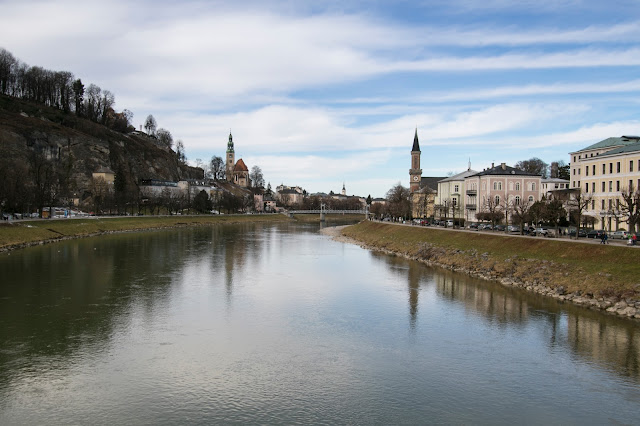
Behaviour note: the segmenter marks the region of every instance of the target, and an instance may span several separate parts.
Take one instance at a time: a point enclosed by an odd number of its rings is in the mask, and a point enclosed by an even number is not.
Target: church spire
[[[417,132],[417,127],[416,127],[414,139],[412,150],[412,152],[419,152],[420,150],[418,137]]]
[[[232,135],[230,130],[227,147],[227,152],[230,153],[234,152],[234,147]]]

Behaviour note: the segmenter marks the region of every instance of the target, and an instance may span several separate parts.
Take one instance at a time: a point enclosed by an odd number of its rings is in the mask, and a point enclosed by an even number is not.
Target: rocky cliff
[[[35,152],[46,160],[68,169],[69,180],[74,192],[80,197],[89,195],[92,173],[104,166],[122,174],[129,186],[136,187],[141,179],[157,179],[175,181],[182,179],[201,178],[203,174],[202,169],[190,167],[180,162],[175,152],[169,148],[160,146],[155,138],[136,131],[126,134],[114,131],[106,127],[74,115],[40,105],[22,101],[0,95],[0,167],[10,167],[17,173],[24,173],[33,168]],[[13,172],[6,169],[4,174]]]

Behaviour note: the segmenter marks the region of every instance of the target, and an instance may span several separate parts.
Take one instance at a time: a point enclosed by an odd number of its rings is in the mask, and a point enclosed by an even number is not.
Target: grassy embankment
[[[127,217],[72,219],[26,221],[0,224],[0,250],[68,238],[75,238],[117,232],[128,232],[177,227],[200,226],[254,222],[276,222],[289,221],[290,219],[280,214],[272,215],[236,215],[196,216],[155,216]]]
[[[540,238],[524,238],[505,235],[493,235],[485,233],[459,232],[449,230],[393,225],[367,221],[347,228],[342,233],[371,247],[390,251],[454,269],[463,269],[472,273],[497,278],[505,278],[520,282],[537,283],[554,288],[563,287],[568,294],[578,291],[596,296],[638,298],[640,294],[640,250],[622,246],[587,244],[569,241]]]

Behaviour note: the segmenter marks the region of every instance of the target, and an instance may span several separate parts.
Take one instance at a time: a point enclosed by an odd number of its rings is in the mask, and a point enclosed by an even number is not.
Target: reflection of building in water
[[[526,301],[510,294],[504,289],[497,286],[486,283],[487,287],[482,287],[467,283],[471,278],[464,276],[458,277],[454,274],[443,271],[436,276],[437,290],[439,294],[448,299],[462,302],[467,307],[485,316],[490,319],[495,319],[502,323],[513,322],[521,322],[526,320],[529,315],[529,307]]]
[[[613,367],[624,375],[640,379],[640,331],[634,322],[626,323],[618,319],[602,318],[600,313],[598,317],[591,318],[587,316],[573,315],[568,316],[568,343],[575,352],[587,358]]]

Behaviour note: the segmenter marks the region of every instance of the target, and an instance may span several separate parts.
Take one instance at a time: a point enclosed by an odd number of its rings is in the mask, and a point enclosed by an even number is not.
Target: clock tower
[[[233,182],[234,178],[235,154],[234,150],[234,146],[231,131],[228,140],[227,148],[226,155],[227,153],[226,160],[226,178],[228,182]]]
[[[420,189],[421,178],[422,174],[422,169],[420,169],[420,162],[421,150],[420,152],[418,137],[416,128],[413,145],[411,153],[411,167],[409,171],[410,177],[410,192],[414,192]]]

